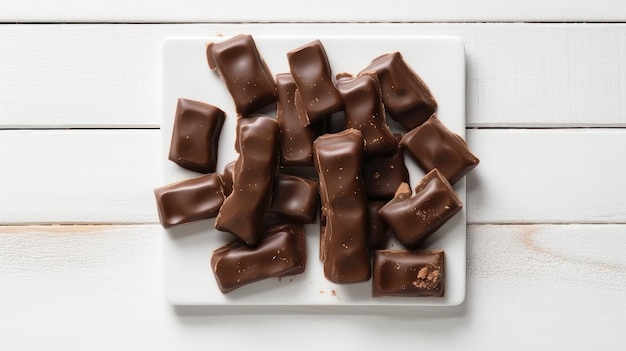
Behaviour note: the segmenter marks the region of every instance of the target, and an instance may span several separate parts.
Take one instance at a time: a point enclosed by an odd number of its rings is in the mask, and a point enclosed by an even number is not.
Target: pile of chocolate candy
[[[436,115],[437,104],[426,85],[404,60],[399,52],[388,53],[376,58],[356,75],[341,73],[333,77],[323,44],[318,39],[286,53],[291,72],[273,76],[259,53],[252,36],[240,35],[219,42],[209,43],[206,52],[209,69],[216,70],[232,97],[238,114],[235,147],[239,158],[226,165],[222,173],[216,173],[217,148],[225,114],[220,108],[198,101],[179,99],[174,120],[169,159],[184,168],[204,174],[155,189],[160,222],[165,228],[202,219],[215,218],[215,229],[233,234],[233,241],[214,251],[210,264],[220,289],[224,293],[259,280],[298,274],[305,271],[307,253],[304,224],[315,223],[320,212],[320,259],[326,279],[339,285],[372,280],[373,296],[444,296],[444,251],[423,250],[423,241],[463,208],[452,186],[478,164],[479,160],[471,153],[463,139],[445,127]],[[405,149],[426,174],[411,192],[404,156]],[[386,121],[387,115],[407,131],[404,135],[393,134]],[[404,249],[388,249],[389,235],[395,235]],[[258,114],[276,103],[276,118]],[[309,168],[312,176],[306,177],[290,170]],[[343,115],[338,129],[337,115]]]

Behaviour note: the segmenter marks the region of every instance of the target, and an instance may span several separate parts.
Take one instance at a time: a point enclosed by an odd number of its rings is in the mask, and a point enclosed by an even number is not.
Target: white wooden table
[[[204,350],[230,346],[296,347],[305,350],[335,349],[339,342],[346,349],[393,349],[406,345],[416,349],[477,350],[524,349],[532,345],[541,349],[596,347],[601,350],[624,350],[626,344],[626,156],[626,9],[621,1],[511,1],[506,4],[487,0],[426,2],[387,1],[384,6],[359,2],[318,1],[320,8],[263,9],[260,2],[139,1],[84,2],[76,0],[0,2],[0,86],[0,350]],[[160,42],[167,36],[233,35],[243,32],[258,34],[453,34],[465,39],[467,69],[467,140],[482,162],[468,178],[467,299],[462,306],[441,309],[337,309],[173,308],[162,299],[161,242],[152,189],[160,185]]]

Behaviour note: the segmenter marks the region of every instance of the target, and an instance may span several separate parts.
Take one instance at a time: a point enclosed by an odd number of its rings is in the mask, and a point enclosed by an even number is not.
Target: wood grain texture
[[[0,130],[0,159],[13,166],[4,168],[0,176],[0,223],[154,223],[158,221],[152,189],[162,185],[160,130]],[[618,151],[626,149],[626,130],[620,129],[527,130],[471,129],[466,132],[469,146],[482,162],[468,175],[467,190],[468,223],[626,223],[626,185],[622,180],[622,170],[626,168],[626,159],[617,157]]]
[[[626,24],[437,23],[431,24],[147,24],[0,25],[0,128],[94,127],[157,127],[160,123],[161,42],[165,37],[186,36],[234,35],[242,32],[257,35],[440,35],[456,35],[465,39],[467,70],[467,124],[471,127],[517,127],[626,126]]]
[[[592,2],[581,0],[571,0],[566,3],[556,0],[512,0],[505,3],[487,0],[448,0],[435,2],[416,0],[408,3],[401,0],[389,0],[382,6],[372,1],[342,1],[320,0],[315,2],[294,4],[283,0],[274,0],[262,2],[251,1],[225,2],[219,3],[195,0],[162,0],[152,1],[150,6],[139,0],[126,1],[118,0],[90,4],[77,0],[57,0],[45,2],[40,0],[23,0],[17,3],[4,0],[0,2],[0,20],[8,22],[104,22],[278,22],[329,22],[354,21],[377,22],[445,21],[577,21],[620,21],[626,19],[626,9],[621,1],[615,0],[600,0]]]
[[[281,332],[280,344],[298,344],[302,350],[317,350],[321,347],[332,347],[346,339],[354,348],[400,348],[408,342],[417,342],[426,349],[468,350],[524,349],[530,347],[544,349],[592,347],[618,350],[623,344],[623,331],[626,326],[626,260],[620,249],[626,245],[626,225],[469,225],[468,230],[468,292],[465,304],[452,308],[385,308],[321,309],[311,308],[302,310],[239,308],[172,308],[162,300],[162,278],[159,273],[161,241],[157,225],[88,226],[18,226],[0,227],[0,323],[4,331],[0,346],[17,346],[24,350],[50,348],[105,350],[115,349],[192,350],[231,345],[234,339],[241,346],[276,344],[277,331]],[[246,329],[246,338],[241,339],[241,320],[254,327]]]

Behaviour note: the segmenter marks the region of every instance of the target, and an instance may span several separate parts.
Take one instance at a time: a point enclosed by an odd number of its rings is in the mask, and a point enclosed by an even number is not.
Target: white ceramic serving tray
[[[448,306],[461,304],[465,298],[466,276],[466,210],[465,208],[427,240],[427,248],[445,250],[446,267],[445,298],[409,298],[371,297],[371,281],[352,285],[337,285],[325,280],[319,259],[319,228],[317,224],[307,226],[308,263],[304,274],[280,279],[273,278],[246,286],[223,295],[218,288],[210,266],[212,251],[232,239],[230,234],[218,232],[214,228],[214,220],[205,220],[163,230],[165,297],[172,304],[187,305],[330,306],[334,305],[363,306],[403,305],[408,306]],[[465,133],[465,68],[464,45],[460,38],[450,37],[397,36],[357,37],[337,36],[325,37],[266,36],[254,38],[258,48],[273,74],[289,71],[286,52],[318,38],[324,45],[334,74],[341,72],[357,73],[376,57],[387,52],[400,51],[408,63],[428,85],[438,102],[438,116],[450,129],[464,137]],[[197,100],[216,105],[228,114],[221,133],[217,172],[221,172],[225,164],[237,158],[234,147],[236,116],[232,99],[217,74],[209,69],[205,54],[206,44],[211,41],[222,41],[225,37],[205,37],[201,38],[170,38],[163,43],[163,68],[163,107],[162,138],[163,184],[169,183],[199,175],[181,168],[167,159],[176,104],[179,97]],[[407,155],[406,162],[410,173],[412,189],[423,173]],[[464,178],[454,186],[464,204],[466,190]],[[392,248],[399,248],[398,244],[392,243]]]

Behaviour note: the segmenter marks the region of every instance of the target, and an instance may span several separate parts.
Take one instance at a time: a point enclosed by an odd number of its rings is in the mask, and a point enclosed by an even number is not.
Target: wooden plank
[[[302,310],[239,308],[173,308],[163,302],[160,245],[157,225],[123,225],[119,226],[0,226],[0,323],[3,327],[2,346],[9,349],[43,349],[61,345],[66,349],[91,349],[148,348],[152,350],[206,350],[207,346],[226,347],[236,340],[241,347],[273,342],[278,329],[285,335],[280,342],[296,343],[304,350],[317,350],[321,347],[398,348],[416,340],[426,349],[467,350],[502,349],[534,347],[541,349],[575,348],[592,346],[604,349],[618,349],[623,346],[626,308],[624,291],[626,287],[626,259],[621,250],[626,244],[626,225],[469,225],[468,230],[468,290],[466,304],[455,308],[399,309],[312,309]],[[241,339],[241,319],[255,326],[246,331],[246,338]]]
[[[155,221],[156,207],[152,190],[160,184],[159,159],[161,153],[158,130],[64,130],[42,131],[11,130],[0,132],[0,159],[4,160],[0,179],[0,223],[138,223]]]
[[[0,157],[5,165],[0,176],[0,223],[154,223],[158,220],[152,190],[162,184],[160,130],[60,130],[40,131],[0,130]],[[619,157],[617,152],[626,149],[626,130],[619,129],[529,130],[470,130],[466,132],[470,147],[481,160],[480,165],[469,174],[467,185],[467,214],[469,223],[626,223],[626,185],[623,181],[622,172],[626,167],[626,159]]]
[[[424,21],[548,21],[620,21],[626,19],[626,8],[622,2],[615,0],[600,0],[593,2],[581,0],[571,0],[566,3],[556,0],[541,1],[537,0],[514,0],[504,3],[485,0],[448,0],[436,2],[418,0],[407,3],[400,0],[390,0],[383,5],[369,1],[365,2],[349,1],[335,2],[328,0],[299,4],[295,11],[291,3],[281,0],[273,0],[260,3],[254,1],[213,3],[194,0],[177,1],[167,0],[153,1],[150,7],[138,0],[129,1],[115,0],[99,3],[87,4],[78,0],[57,0],[48,2],[39,0],[24,0],[17,3],[10,3],[5,0],[4,4],[0,3],[0,20],[7,22],[192,22],[334,22],[344,21],[389,22]]]
[[[521,222],[566,223],[570,222],[585,223],[624,223],[626,219],[626,186],[622,174],[626,166],[626,159],[618,155],[626,146],[626,129],[510,130],[500,130],[468,130],[467,137],[471,148],[481,160],[481,164],[468,176],[468,220],[473,223],[502,223]]]
[[[626,126],[626,24],[529,24],[525,23],[393,24],[274,24],[148,24],[4,25],[0,27],[0,128],[40,128],[73,126],[90,127],[154,127],[159,126],[161,61],[160,46],[163,39],[172,36],[234,35],[243,32],[258,35],[334,35],[457,35],[465,40],[467,63],[467,121],[469,127],[519,127]]]

